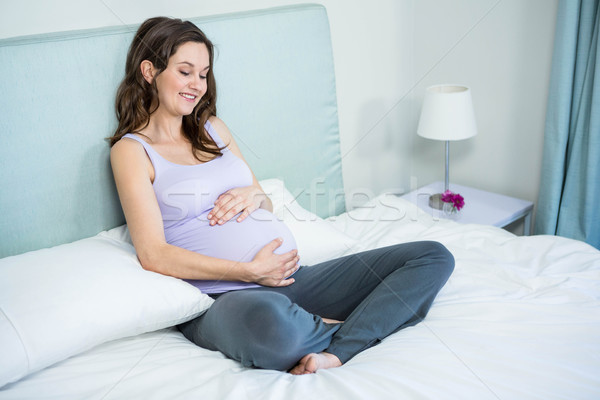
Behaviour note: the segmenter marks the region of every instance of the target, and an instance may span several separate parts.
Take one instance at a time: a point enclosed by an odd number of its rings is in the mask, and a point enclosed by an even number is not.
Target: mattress
[[[105,342],[0,388],[0,399],[156,399],[177,398],[230,399],[400,399],[600,399],[600,252],[579,241],[549,236],[518,237],[496,227],[463,224],[435,218],[404,200],[390,194],[383,194],[359,208],[336,217],[309,221],[300,228],[291,223],[292,231],[300,236],[310,233],[323,243],[328,243],[327,237],[322,237],[324,226],[337,232],[340,238],[330,239],[340,255],[403,242],[433,239],[442,243],[456,256],[455,270],[422,323],[395,333],[376,346],[357,355],[341,367],[301,376],[270,370],[248,369],[216,352],[202,349],[187,341],[175,327],[169,327]],[[299,242],[299,247],[309,251],[310,242]]]

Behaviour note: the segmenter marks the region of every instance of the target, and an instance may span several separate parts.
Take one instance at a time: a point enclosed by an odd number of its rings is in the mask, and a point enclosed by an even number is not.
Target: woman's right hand
[[[277,287],[281,287],[288,286],[294,283],[294,279],[289,277],[297,271],[299,267],[298,263],[299,259],[297,250],[295,249],[283,254],[275,254],[274,252],[282,243],[282,239],[278,238],[270,242],[266,245],[256,254],[254,258],[249,264],[249,271],[251,275],[250,281],[257,283],[264,286]]]

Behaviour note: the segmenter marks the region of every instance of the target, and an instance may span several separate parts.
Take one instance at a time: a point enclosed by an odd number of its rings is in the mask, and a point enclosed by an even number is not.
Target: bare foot
[[[289,371],[291,374],[298,375],[314,373],[320,369],[325,369],[337,367],[341,366],[342,364],[338,357],[330,353],[324,352],[319,353],[312,353],[308,354],[302,358],[296,366]]]
[[[323,322],[330,324],[342,323],[345,321],[343,321],[332,319],[322,317]]]

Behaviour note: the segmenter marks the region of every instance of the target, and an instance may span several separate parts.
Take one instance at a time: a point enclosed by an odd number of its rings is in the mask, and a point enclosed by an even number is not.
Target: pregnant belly
[[[210,226],[206,218],[207,212],[178,226],[171,227],[165,234],[169,243],[209,256],[241,262],[247,262],[252,260],[258,251],[271,241],[279,237],[283,239],[281,246],[275,250],[278,255],[297,248],[295,240],[286,225],[281,222],[269,211],[262,209],[258,209],[240,223],[234,218],[222,225]]]

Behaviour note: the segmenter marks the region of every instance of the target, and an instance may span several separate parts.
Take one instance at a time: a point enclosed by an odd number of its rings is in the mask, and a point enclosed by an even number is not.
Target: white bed
[[[446,245],[456,257],[456,270],[436,300],[428,316],[422,323],[394,334],[378,345],[356,356],[342,367],[307,376],[294,376],[282,372],[248,369],[216,352],[205,350],[190,343],[173,327],[106,342],[1,388],[0,399],[132,399],[136,398],[277,399],[400,399],[600,399],[600,252],[581,242],[550,236],[517,237],[503,230],[489,226],[463,225],[447,220],[437,220],[404,200],[391,195],[381,195],[360,209],[324,221],[302,209],[288,197],[274,195],[277,215],[289,224],[299,240],[300,251],[315,259],[403,242],[418,240],[437,240]],[[128,246],[123,227],[101,235],[123,240],[122,245]],[[282,182],[271,180],[262,182],[270,193],[283,190]],[[328,255],[317,243],[331,242]]]

